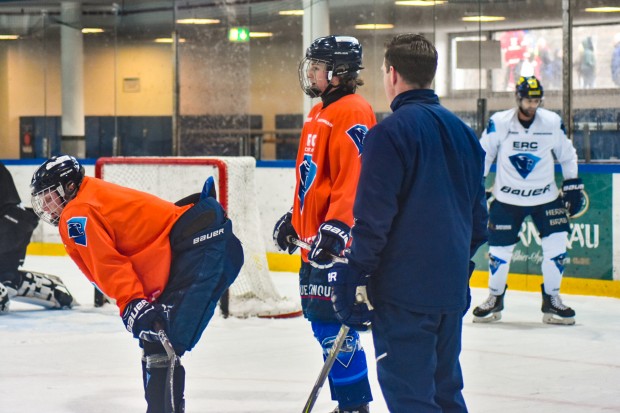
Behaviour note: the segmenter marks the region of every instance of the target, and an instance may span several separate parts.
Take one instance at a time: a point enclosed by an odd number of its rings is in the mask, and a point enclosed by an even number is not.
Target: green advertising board
[[[612,195],[613,191],[612,174],[579,173],[583,181],[588,202],[579,217],[571,220],[571,231],[568,236],[568,243],[567,247],[568,257],[563,275],[567,277],[585,278],[603,280],[612,280],[613,254],[612,209]],[[541,275],[542,250],[539,234],[531,219],[527,218],[523,224],[519,236],[519,241],[514,251],[510,267],[510,272],[520,274]],[[476,269],[486,271],[488,267],[488,243],[479,249],[474,258]],[[487,179],[487,187],[494,182],[494,173],[490,173]],[[556,178],[559,187],[561,187],[562,177],[559,173]]]

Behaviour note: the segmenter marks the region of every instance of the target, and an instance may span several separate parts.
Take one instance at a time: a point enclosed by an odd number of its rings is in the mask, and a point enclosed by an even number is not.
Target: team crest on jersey
[[[365,125],[357,124],[352,127],[346,131],[347,135],[352,139],[358,150],[359,155],[363,154],[362,153],[363,147],[365,137],[368,131],[368,129]]]
[[[491,133],[496,131],[495,125],[493,119],[489,119],[489,121],[486,128],[486,133]]]
[[[535,156],[531,154],[525,153],[519,153],[509,157],[510,161],[522,178],[526,179],[529,174],[533,171],[536,165],[540,160],[541,158]]]
[[[300,210],[303,210],[303,207],[306,193],[311,187],[316,177],[317,171],[317,165],[312,159],[312,155],[304,155],[303,162],[299,166],[299,172],[300,180],[299,185],[298,196],[300,203]]]
[[[86,217],[72,217],[67,221],[68,229],[68,234],[70,238],[74,240],[77,245],[87,246],[87,240],[85,230],[87,219]]]

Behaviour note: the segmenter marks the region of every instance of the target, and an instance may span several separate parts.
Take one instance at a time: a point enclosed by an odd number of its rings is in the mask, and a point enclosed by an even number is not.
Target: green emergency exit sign
[[[229,29],[229,33],[228,37],[229,41],[234,42],[248,42],[250,38],[249,29],[250,28],[244,27],[234,27]]]

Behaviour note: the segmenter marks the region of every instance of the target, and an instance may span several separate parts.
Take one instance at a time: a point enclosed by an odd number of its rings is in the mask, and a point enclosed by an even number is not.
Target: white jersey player
[[[522,223],[527,216],[531,217],[541,236],[543,255],[542,270],[543,322],[555,324],[574,324],[575,311],[562,303],[559,293],[563,274],[570,217],[580,210],[583,200],[583,184],[578,175],[577,154],[572,142],[567,138],[561,118],[553,112],[539,107],[543,98],[543,87],[534,76],[520,78],[516,88],[517,108],[499,112],[491,117],[480,142],[486,153],[485,166],[485,177],[496,160],[496,176],[492,191],[494,199],[490,204],[489,233],[489,286],[490,294],[486,301],[474,309],[474,323],[500,320],[510,262]],[[564,179],[561,196],[555,183],[554,172],[554,155],[561,166]]]

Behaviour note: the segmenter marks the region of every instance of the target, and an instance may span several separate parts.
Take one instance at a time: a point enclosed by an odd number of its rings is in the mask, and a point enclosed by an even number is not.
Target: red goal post
[[[231,315],[239,317],[257,316],[264,317],[286,317],[300,315],[299,299],[291,300],[281,296],[274,285],[267,264],[265,247],[260,222],[257,197],[255,191],[255,176],[256,160],[251,157],[104,157],[97,160],[95,168],[95,176],[107,181],[153,194],[172,203],[193,193],[200,192],[205,180],[210,176],[214,177],[219,202],[226,210],[233,223],[234,231],[241,241],[244,249],[245,261],[238,278],[230,288],[228,293],[222,300],[222,309],[224,316]]]

